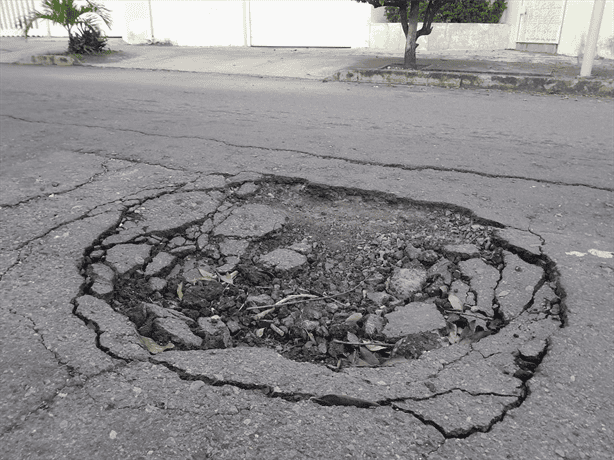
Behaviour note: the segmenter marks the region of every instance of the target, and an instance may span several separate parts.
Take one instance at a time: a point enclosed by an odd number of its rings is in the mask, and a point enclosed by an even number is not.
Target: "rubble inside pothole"
[[[183,376],[216,384],[228,382],[247,388],[257,388],[290,400],[338,393],[374,404],[391,405],[432,423],[448,436],[461,436],[476,430],[484,430],[527,397],[524,382],[531,378],[547,349],[547,338],[560,324],[561,306],[555,279],[543,259],[498,241],[495,229],[459,211],[413,205],[402,200],[297,184],[246,181],[231,183],[226,189],[181,191],[151,199],[130,208],[117,228],[111,231],[85,255],[84,271],[87,277],[85,295],[77,299],[75,312],[99,332],[99,346],[120,359],[150,359],[179,371]],[[442,420],[435,414],[442,405],[457,408],[455,418]],[[477,411],[487,401],[494,414]]]

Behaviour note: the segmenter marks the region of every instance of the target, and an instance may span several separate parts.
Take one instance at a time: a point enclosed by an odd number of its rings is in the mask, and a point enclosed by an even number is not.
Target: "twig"
[[[457,314],[461,316],[467,316],[472,317],[486,321],[491,321],[493,318],[488,317],[473,313],[462,312],[455,310],[448,310],[446,311],[452,314]]]
[[[298,294],[296,295],[291,295],[282,299],[274,304],[249,307],[245,310],[254,310],[273,307],[273,308],[282,305],[292,304],[300,302],[309,300],[317,296],[310,294]],[[301,297],[308,297],[309,299],[298,300],[293,302],[289,302],[289,300],[299,298]]]
[[[274,304],[265,305],[259,306],[255,306],[246,308],[246,310],[256,310],[280,306],[281,305],[290,305],[305,302],[315,301],[320,300],[333,299],[348,294],[364,284],[364,280],[357,285],[350,289],[342,293],[324,296],[317,296],[309,294],[301,294],[289,296],[285,298]],[[298,300],[290,301],[286,301],[289,299],[296,298],[298,297],[309,297],[307,298]]]
[[[358,346],[366,346],[373,345],[380,346],[388,348],[392,348],[396,345],[392,344],[385,343],[379,342],[366,342],[368,343],[360,342],[351,342],[334,339],[333,342],[347,345]]]

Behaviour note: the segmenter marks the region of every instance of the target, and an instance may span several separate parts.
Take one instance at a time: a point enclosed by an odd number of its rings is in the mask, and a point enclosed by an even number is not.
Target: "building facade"
[[[105,31],[109,36],[121,37],[131,45],[155,41],[181,46],[258,46],[378,48],[394,51],[403,49],[405,40],[400,25],[387,23],[383,16],[383,8],[375,9],[368,4],[345,0],[102,0],[112,12],[113,26]],[[514,49],[579,56],[583,53],[594,0],[508,0],[508,7],[499,24],[436,24],[431,35],[419,38],[421,50],[434,51],[452,49]],[[0,0],[0,34],[4,36],[20,36],[19,17],[40,4],[40,0]],[[607,0],[596,51],[598,57],[614,59],[614,0]],[[40,21],[30,34],[34,36],[65,36],[65,30],[59,26]]]

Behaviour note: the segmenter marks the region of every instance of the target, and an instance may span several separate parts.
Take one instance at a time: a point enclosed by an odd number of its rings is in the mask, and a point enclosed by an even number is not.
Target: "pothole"
[[[186,378],[262,389],[290,400],[310,397],[322,404],[378,405],[391,404],[435,425],[445,435],[458,436],[487,429],[526,397],[526,386],[547,350],[547,338],[560,324],[561,305],[555,277],[545,259],[498,239],[495,228],[456,208],[417,205],[393,197],[294,183],[239,181],[217,190],[184,190],[135,204],[124,215],[118,227],[107,233],[86,255],[83,268],[88,280],[74,312],[98,330],[101,349],[125,359],[150,359],[173,368]],[[459,398],[496,408],[471,420],[472,404],[463,401],[458,417],[437,418],[435,407]]]

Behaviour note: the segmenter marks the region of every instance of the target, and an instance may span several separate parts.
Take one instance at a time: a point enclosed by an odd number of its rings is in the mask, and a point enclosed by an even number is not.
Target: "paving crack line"
[[[84,186],[93,182],[99,177],[107,173],[109,168],[105,167],[109,160],[105,156],[105,160],[101,164],[102,171],[93,175],[85,181],[75,185],[68,189],[63,190],[49,194],[50,193],[39,194],[14,203],[6,204],[0,204],[0,208],[6,208],[11,209],[31,202],[36,200],[49,198],[51,197],[60,196],[76,191]]]
[[[614,187],[602,187],[581,183],[571,183],[542,179],[528,178],[523,176],[487,173],[463,168],[449,168],[433,166],[410,166],[398,163],[389,163],[359,160],[330,155],[319,154],[302,150],[260,146],[254,145],[236,144],[223,140],[201,136],[185,135],[174,136],[131,129],[94,125],[62,123],[22,118],[5,114],[1,116],[25,122],[66,126],[75,126],[94,129],[101,129],[139,134],[145,136],[159,137],[171,139],[194,139],[218,143],[229,147],[288,153],[295,153],[326,160],[332,160],[343,161],[352,164],[366,166],[375,166],[397,170],[412,171],[424,171],[447,172],[475,175],[481,177],[496,179],[510,179],[521,180],[534,183],[575,187],[584,187],[595,190],[614,192]]]
[[[78,150],[72,150],[77,153],[89,154],[98,157],[104,158],[109,161],[113,160],[120,161],[124,161],[133,164],[140,165],[144,165],[163,168],[169,171],[180,172],[188,172],[189,170],[185,168],[173,168],[163,164],[159,163],[154,163],[128,157],[119,156],[119,154],[115,154],[111,153],[110,156],[104,155],[103,151],[98,149],[96,150],[76,149]],[[127,167],[116,170],[121,171],[129,168],[132,166],[127,166]],[[84,127],[94,128],[90,126],[86,126]]]
[[[72,219],[64,221],[25,241],[12,249],[19,251],[30,245],[36,241],[46,237],[51,233],[75,222],[76,222],[99,215],[95,211],[106,206],[125,202],[124,201],[133,199],[138,200],[136,197],[132,198],[133,196],[150,190],[155,191],[161,189],[154,187],[145,187],[126,197],[123,197],[97,205],[86,211],[82,214]],[[154,196],[145,198],[135,205],[129,206],[138,206],[150,199],[154,199],[167,194],[171,194],[176,192],[188,183],[180,183],[180,184],[167,187],[171,190],[166,190],[159,194]],[[9,272],[12,267],[24,261],[20,259],[9,267],[0,277],[0,279]],[[109,212],[107,211],[102,211],[102,213]],[[122,211],[122,216],[125,214]]]

